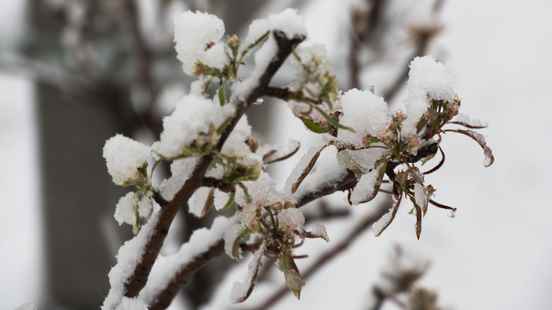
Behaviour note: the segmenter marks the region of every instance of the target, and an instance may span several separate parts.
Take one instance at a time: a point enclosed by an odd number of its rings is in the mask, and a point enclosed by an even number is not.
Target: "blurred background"
[[[244,33],[250,20],[294,6],[305,16],[311,41],[325,44],[343,89],[355,87],[373,88],[392,102],[400,102],[405,68],[414,55],[431,54],[445,63],[456,76],[464,113],[488,121],[490,126],[484,132],[498,160],[493,167],[484,170],[481,151],[469,140],[448,136],[443,145],[448,154],[446,167],[427,179],[438,189],[436,198],[460,209],[454,218],[441,210],[431,210],[425,219],[422,240],[415,240],[413,216],[404,214],[379,238],[365,232],[349,249],[308,280],[300,302],[287,295],[273,309],[369,309],[371,293],[394,245],[399,244],[432,262],[421,283],[439,294],[439,304],[454,309],[552,309],[552,232],[549,188],[552,111],[549,86],[552,66],[552,2],[543,0],[512,1],[348,0],[265,0],[36,0],[16,1],[0,0],[0,143],[2,218],[0,229],[0,309],[14,309],[27,302],[41,302],[41,309],[98,309],[108,289],[107,275],[118,246],[131,235],[128,229],[118,227],[112,217],[115,203],[120,195],[107,174],[100,151],[105,139],[119,132],[151,143],[159,133],[161,117],[171,111],[174,101],[188,91],[189,80],[183,75],[172,48],[171,15],[187,8],[207,10],[220,16],[226,23],[226,33]],[[198,274],[175,303],[173,309],[228,309],[230,284],[243,273],[244,265],[230,268],[223,257]],[[284,144],[290,137],[300,140],[306,147],[318,138],[306,132],[285,106],[266,104],[255,108],[249,116],[262,141]],[[370,208],[369,203],[335,219],[328,219],[328,232],[335,243],[351,229],[357,215]],[[201,222],[183,212],[173,234],[173,242],[186,239]],[[269,278],[252,296],[248,305],[254,305],[279,287],[280,277]],[[330,208],[347,208],[343,194],[324,201]],[[311,242],[304,252],[321,253],[333,244]],[[294,160],[273,172],[283,182]],[[308,267],[310,258],[301,263]]]

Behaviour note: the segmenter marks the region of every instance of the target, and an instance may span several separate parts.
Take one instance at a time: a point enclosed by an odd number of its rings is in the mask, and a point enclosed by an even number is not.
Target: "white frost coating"
[[[139,299],[135,298],[131,298],[123,297],[120,304],[119,305],[116,309],[117,310],[147,310],[147,306],[144,302]]]
[[[379,169],[374,169],[366,174],[363,174],[351,193],[351,203],[354,205],[361,203],[367,202],[373,199],[377,195],[379,187],[381,175]]]
[[[362,144],[363,140],[367,135],[374,136],[380,135],[389,125],[391,121],[391,115],[388,106],[382,97],[376,95],[369,91],[355,89],[347,91],[341,98],[341,102],[343,111],[341,122],[346,126],[352,127],[356,132],[352,132],[347,130],[338,129],[338,139],[342,141],[358,145]]]
[[[160,185],[160,191],[163,198],[169,201],[173,199],[174,195],[180,190],[186,181],[190,176],[197,163],[198,159],[196,158],[183,158],[185,159],[176,160],[171,163],[170,167],[171,173],[171,177],[164,180]]]
[[[416,57],[410,64],[409,78],[407,84],[409,96],[423,95],[435,100],[441,100],[449,102],[453,101],[457,95],[454,89],[454,79],[452,75],[442,63],[436,61],[430,56],[426,56],[422,57]]]
[[[117,134],[106,141],[106,142],[103,148],[103,156],[106,161],[107,168],[109,173],[112,177],[115,184],[120,185],[124,185],[138,180],[140,176],[139,168],[147,164],[147,162],[150,157],[150,149],[145,145],[119,134]]]
[[[214,15],[200,12],[185,11],[175,16],[174,23],[174,28],[177,57],[182,63],[184,72],[190,75],[194,74],[194,66],[198,60],[210,66],[220,69],[224,66],[227,57],[224,53],[224,43],[220,41],[224,35],[225,29],[224,22]]]
[[[141,229],[137,235],[123,244],[116,255],[117,259],[117,264],[109,271],[109,280],[111,287],[109,292],[102,306],[102,310],[113,310],[117,308],[125,294],[125,284],[134,271],[136,266],[140,263],[145,247],[145,246],[150,239],[154,232],[154,229],[157,224],[159,219],[160,209],[158,205],[156,205],[151,217]]]
[[[230,298],[232,302],[236,303],[243,302],[248,296],[254,284],[258,274],[258,272],[262,265],[262,259],[264,252],[264,248],[260,248],[255,254],[253,258],[248,265],[248,271],[245,282],[235,282],[231,290],[231,294]]]
[[[193,232],[188,242],[182,245],[176,254],[165,257],[159,256],[153,267],[148,281],[145,287],[140,293],[139,298],[147,304],[151,304],[153,300],[169,283],[174,275],[180,270],[188,264],[194,261],[197,256],[204,253],[221,241],[223,234],[235,221],[219,215],[214,221],[210,229],[206,228],[199,229]]]
[[[222,107],[212,102],[211,100],[193,95],[183,97],[172,114],[163,119],[163,132],[161,133],[160,140],[155,146],[158,153],[165,157],[171,158],[176,157],[181,154],[184,148],[188,146],[197,138],[200,133],[207,134],[210,126],[219,127],[228,117],[232,116],[235,110],[234,105],[226,105]]]
[[[278,217],[279,225],[281,229],[289,231],[302,230],[305,223],[305,218],[303,214],[299,209],[295,208],[287,208],[278,213]]]
[[[242,226],[239,224],[234,224],[224,233],[224,237],[225,247],[224,245],[225,252],[229,257],[235,259],[239,257],[235,257],[233,251],[235,242],[236,242],[240,235],[242,230]]]
[[[315,237],[319,237],[327,241],[329,241],[330,240],[327,231],[326,227],[322,224],[318,223],[316,223],[311,226],[309,231],[311,235]]]

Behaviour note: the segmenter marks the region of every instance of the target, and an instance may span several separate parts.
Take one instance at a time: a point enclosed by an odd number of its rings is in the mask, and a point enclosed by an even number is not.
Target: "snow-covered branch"
[[[415,234],[420,239],[423,219],[430,205],[450,210],[454,209],[432,199],[434,186],[426,184],[424,176],[443,167],[445,154],[441,145],[444,134],[455,133],[472,138],[483,148],[487,167],[495,159],[483,136],[471,129],[483,129],[482,122],[458,115],[461,100],[454,89],[451,76],[444,66],[429,57],[417,57],[410,63],[407,84],[408,96],[403,106],[393,109],[380,97],[370,91],[354,89],[341,92],[322,46],[302,42],[306,39],[306,31],[301,17],[293,9],[285,11],[253,22],[244,41],[235,35],[224,38],[224,23],[214,15],[198,12],[184,12],[175,19],[176,50],[184,72],[197,78],[189,94],[181,99],[173,113],[164,119],[159,141],[149,146],[119,135],[107,140],[104,150],[108,171],[117,185],[133,189],[117,203],[115,217],[118,222],[132,225],[136,236],[122,247],[118,255],[118,261],[109,274],[111,288],[102,309],[117,309],[129,303],[136,303],[155,310],[168,307],[182,283],[224,249],[227,255],[237,260],[250,253],[252,258],[244,281],[236,282],[231,294],[233,302],[242,302],[250,296],[266,261],[275,263],[283,273],[287,288],[299,299],[305,278],[347,247],[362,232],[372,225],[380,235],[393,221],[402,201],[410,200],[416,219]],[[350,240],[341,242],[303,275],[294,260],[304,257],[294,253],[307,239],[329,239],[326,229],[321,225],[306,227],[301,207],[315,200],[340,191],[347,191],[350,205],[358,205],[371,201],[380,193],[391,194],[394,204],[362,220],[351,233]],[[274,183],[267,170],[269,165],[289,158],[299,150],[299,143],[293,141],[288,148],[259,144],[244,114],[250,106],[268,96],[285,101],[293,114],[313,133],[323,135],[325,142],[308,150],[289,176],[283,188]],[[176,214],[185,205],[189,212],[199,217],[215,212],[218,216],[211,228],[196,231],[174,256],[160,257],[159,253]],[[157,184],[153,177],[160,162],[170,164],[171,176]],[[439,153],[443,158],[437,165],[422,172],[422,166]],[[278,81],[278,88],[270,84],[273,79]]]

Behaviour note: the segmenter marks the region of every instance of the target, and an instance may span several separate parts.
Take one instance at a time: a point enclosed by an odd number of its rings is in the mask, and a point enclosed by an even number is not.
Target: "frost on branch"
[[[378,235],[391,224],[403,200],[411,202],[411,213],[416,216],[416,236],[420,238],[423,218],[430,206],[451,210],[455,209],[431,199],[435,189],[425,181],[425,176],[443,167],[445,156],[441,143],[446,133],[458,133],[473,139],[482,147],[489,166],[494,158],[482,135],[472,130],[484,127],[482,123],[459,114],[460,100],[454,89],[451,76],[443,65],[428,57],[417,58],[411,63],[406,100],[400,109],[391,109],[384,99],[369,91],[355,89],[341,92],[323,46],[303,42],[307,36],[303,20],[293,9],[252,22],[245,41],[235,35],[224,37],[224,24],[215,16],[199,12],[184,12],[175,19],[176,50],[185,72],[196,78],[189,94],[182,98],[172,113],[164,118],[159,140],[149,147],[119,134],[105,142],[104,153],[108,170],[116,184],[132,189],[117,204],[114,216],[117,222],[132,225],[136,236],[121,247],[117,256],[118,262],[109,274],[111,289],[102,309],[142,307],[165,309],[178,291],[178,286],[224,248],[227,255],[236,260],[249,257],[249,268],[244,280],[237,283],[231,293],[233,302],[242,302],[251,295],[263,263],[275,261],[287,286],[298,298],[305,283],[295,261],[307,257],[295,251],[308,239],[330,239],[323,225],[305,226],[305,218],[300,208],[309,202],[338,191],[348,191],[349,202],[354,205],[369,202],[381,192],[393,195],[394,207],[374,226]],[[301,120],[307,130],[323,136],[324,143],[306,152],[281,189],[268,174],[270,164],[288,159],[299,151],[300,143],[294,140],[286,148],[264,145],[258,141],[244,113],[251,104],[262,101],[263,97],[274,97],[286,102],[294,116]],[[216,218],[210,228],[197,229],[175,255],[164,257],[158,255],[172,220],[178,211],[204,217],[211,213]],[[152,181],[160,162],[170,165],[170,176],[159,182]],[[428,170],[425,165],[437,158],[441,160]]]

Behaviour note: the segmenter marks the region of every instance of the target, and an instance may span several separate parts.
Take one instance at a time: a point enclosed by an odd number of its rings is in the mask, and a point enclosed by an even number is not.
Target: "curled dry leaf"
[[[299,150],[301,145],[298,141],[294,140],[290,140],[287,147],[282,150],[273,149],[269,151],[263,155],[263,164],[267,165],[282,161],[287,159],[291,157],[296,154]]]
[[[445,132],[455,132],[470,137],[480,145],[484,152],[485,157],[484,162],[484,166],[487,167],[491,166],[494,163],[495,159],[492,150],[487,144],[484,136],[481,134],[472,130],[454,129],[449,129],[444,131]]]
[[[321,153],[326,147],[331,144],[325,144],[320,147],[311,148],[308,153],[304,156],[295,169],[299,169],[301,172],[298,177],[294,182],[291,187],[291,193],[295,193],[305,178],[307,177],[314,167]]]

